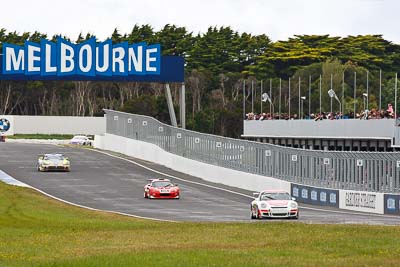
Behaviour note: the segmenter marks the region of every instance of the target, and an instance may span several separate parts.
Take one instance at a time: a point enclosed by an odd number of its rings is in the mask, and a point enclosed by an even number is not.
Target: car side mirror
[[[297,199],[294,197],[290,198],[294,201]]]
[[[64,157],[66,158],[64,159],[69,161],[69,157]]]
[[[260,193],[258,192],[254,192],[253,194],[253,198],[257,199],[258,198]]]

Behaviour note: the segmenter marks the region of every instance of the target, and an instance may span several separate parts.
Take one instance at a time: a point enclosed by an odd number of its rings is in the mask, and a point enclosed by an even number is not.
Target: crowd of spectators
[[[266,113],[256,114],[252,112],[246,114],[246,120],[287,120],[308,119],[317,121],[326,119],[328,120],[351,119],[362,119],[366,120],[371,119],[389,119],[394,118],[394,113],[392,105],[388,103],[388,107],[386,110],[382,109],[382,110],[373,109],[369,110],[367,109],[355,114],[351,112],[347,114],[343,114],[339,112],[324,112],[315,114],[313,113],[300,117],[296,114],[292,114],[284,113],[278,114],[280,113]]]

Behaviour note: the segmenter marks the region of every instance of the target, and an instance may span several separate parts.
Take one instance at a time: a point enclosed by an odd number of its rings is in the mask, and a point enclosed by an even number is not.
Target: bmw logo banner
[[[10,122],[6,119],[4,118],[0,118],[0,132],[5,132],[9,130],[11,125],[10,126]]]

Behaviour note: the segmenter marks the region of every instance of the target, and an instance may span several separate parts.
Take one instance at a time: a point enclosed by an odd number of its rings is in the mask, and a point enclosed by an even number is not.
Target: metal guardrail
[[[106,114],[106,133],[134,139],[154,144],[168,152],[190,159],[231,169],[280,179],[296,183],[318,187],[391,193],[400,193],[400,152],[354,152],[320,151],[289,148],[275,145],[235,139],[200,133],[174,127],[162,123],[151,117],[109,110],[105,110]]]

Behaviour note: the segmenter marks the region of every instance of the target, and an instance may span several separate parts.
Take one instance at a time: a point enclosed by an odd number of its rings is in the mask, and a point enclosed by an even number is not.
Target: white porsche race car
[[[299,219],[299,211],[297,202],[291,196],[288,192],[281,190],[266,190],[259,193],[252,193],[255,198],[251,203],[251,219],[274,218],[290,218]]]

